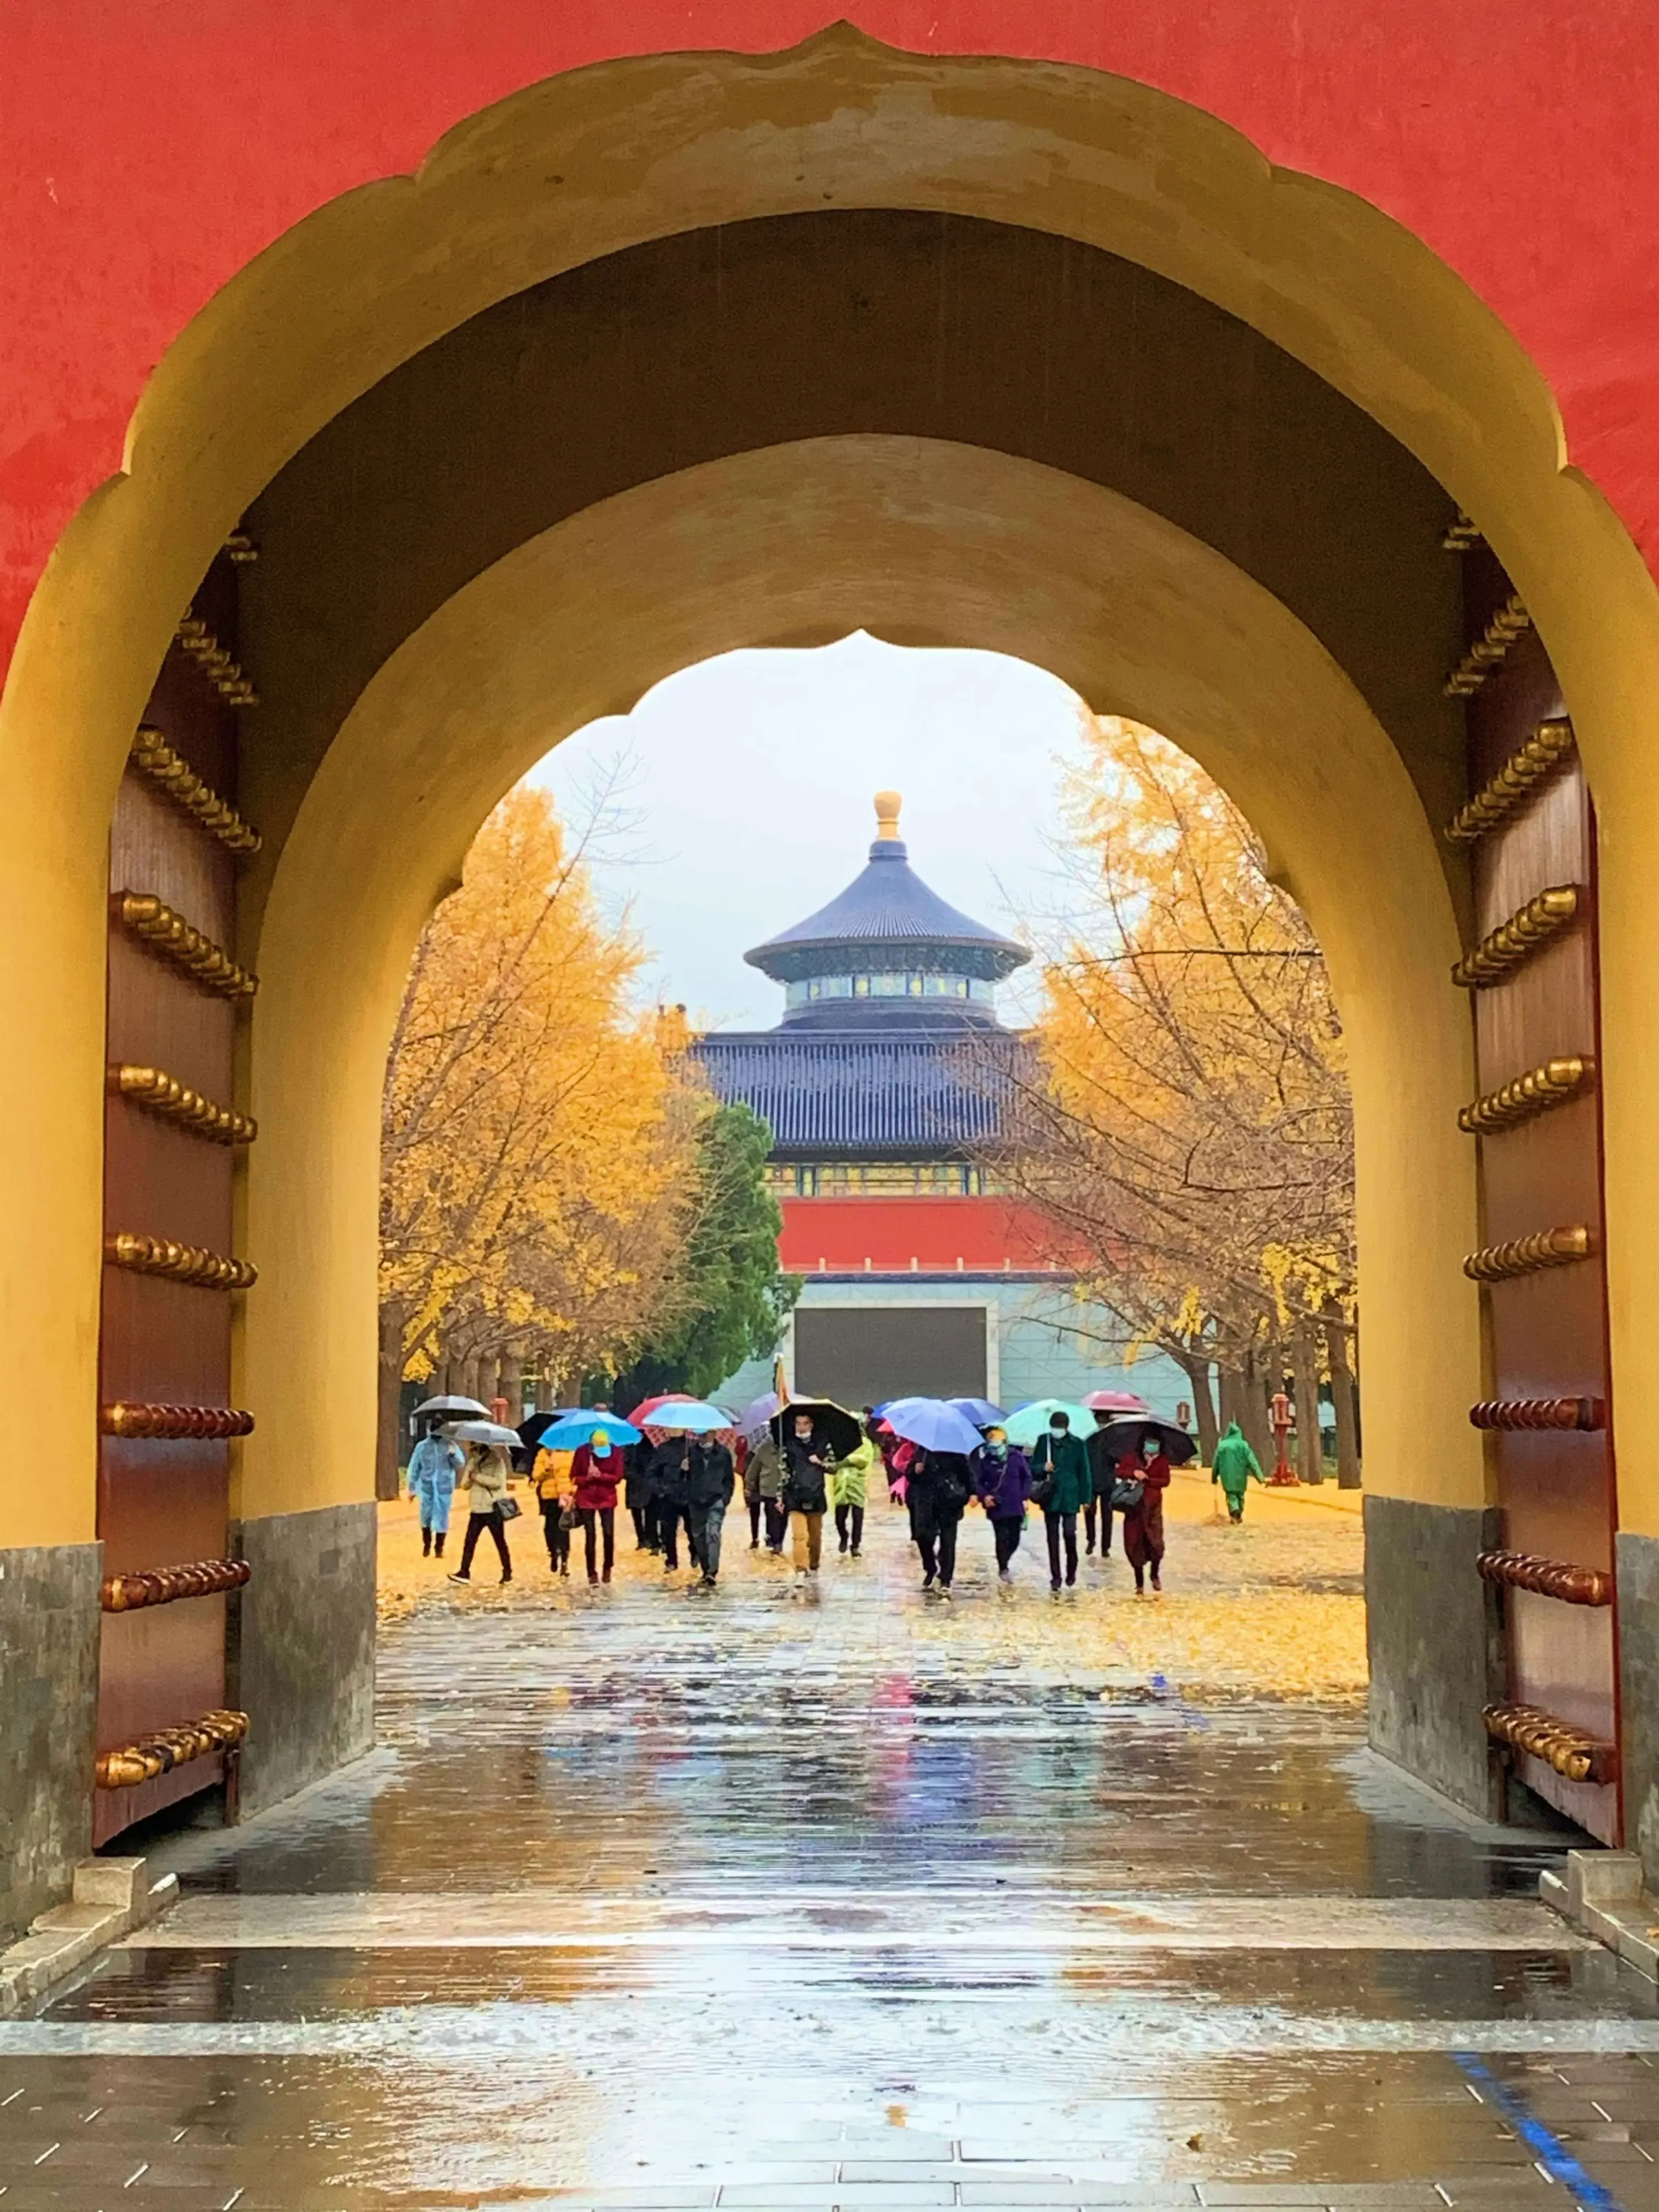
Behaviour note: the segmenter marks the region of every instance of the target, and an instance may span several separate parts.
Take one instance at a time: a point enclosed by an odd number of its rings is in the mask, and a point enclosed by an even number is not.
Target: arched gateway
[[[1649,574],[1610,508],[1568,470],[1549,390],[1515,341],[1443,261],[1364,200],[1270,164],[1232,130],[1160,91],[1080,66],[902,54],[840,28],[782,54],[649,56],[550,77],[453,129],[416,175],[348,192],[286,230],[177,333],[133,416],[125,472],[85,501],[35,587],[0,707],[9,875],[3,1210],[9,1346],[54,1428],[51,1482],[12,1462],[1,1589],[0,1803],[13,1844],[0,1922],[27,1917],[88,1843],[221,1778],[215,1723],[161,1775],[106,1753],[227,1707],[246,1712],[246,1799],[269,1803],[366,1745],[373,1631],[375,1164],[382,1062],[410,946],[486,810],[552,740],[695,658],[732,647],[875,635],[1017,652],[1188,748],[1247,809],[1325,942],[1350,1038],[1358,1124],[1375,1741],[1465,1805],[1492,1806],[1506,1734],[1522,1778],[1601,1835],[1659,1849],[1651,1685],[1659,1657],[1659,1479],[1638,1451],[1659,1349],[1644,1116],[1659,925],[1646,885],[1659,840],[1659,622]],[[205,1579],[106,1583],[204,1557],[247,1563]],[[1611,1403],[1632,1445],[1613,1480]]]

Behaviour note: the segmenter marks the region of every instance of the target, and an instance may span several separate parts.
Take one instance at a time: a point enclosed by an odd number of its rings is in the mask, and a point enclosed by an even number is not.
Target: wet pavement
[[[1560,1839],[1470,1825],[1370,1757],[1354,1699],[1276,1701],[1125,1664],[1132,1606],[1115,1562],[1053,1607],[1030,1561],[1012,1597],[988,1573],[975,1522],[954,1606],[921,1599],[897,1517],[874,1513],[862,1562],[827,1561],[817,1589],[729,1542],[726,1585],[710,1599],[629,1562],[615,1587],[450,1593],[440,1579],[382,1641],[380,1750],[336,1780],[236,1832],[192,1831],[164,1847],[185,1893],[170,1919],[105,1957],[33,2018],[0,2024],[0,2212],[141,2205],[299,2212],[485,2206],[793,2208],[1293,2206],[1659,2209],[1659,2007],[1653,1987],[1535,1903],[1536,1876]],[[1268,1540],[1232,1553],[1242,1569],[1241,1607],[1277,1572]],[[1194,1606],[1229,1601],[1215,1576]]]

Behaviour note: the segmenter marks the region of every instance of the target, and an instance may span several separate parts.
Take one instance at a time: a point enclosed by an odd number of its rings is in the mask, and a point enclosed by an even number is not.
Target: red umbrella
[[[1103,1390],[1088,1394],[1081,1402],[1091,1410],[1124,1414],[1149,1413],[1152,1410],[1146,1401],[1133,1394],[1121,1391]]]
[[[636,1426],[644,1426],[653,1411],[665,1405],[676,1402],[684,1403],[691,1402],[692,1394],[682,1390],[659,1395],[647,1399],[635,1407],[629,1417]]]

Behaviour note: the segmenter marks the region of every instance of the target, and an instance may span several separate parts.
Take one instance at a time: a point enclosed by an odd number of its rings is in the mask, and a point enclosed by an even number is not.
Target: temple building
[[[781,1348],[793,1389],[860,1406],[904,1393],[984,1395],[1009,1407],[1044,1395],[1073,1398],[1095,1387],[1130,1387],[1173,1416],[1187,1387],[1180,1370],[1159,1355],[1143,1355],[1127,1375],[1119,1350],[1122,1328],[1108,1312],[1083,1301],[1029,1207],[999,1191],[983,1164],[999,1139],[1024,1041],[998,1018],[996,988],[1030,957],[1024,947],[947,904],[914,872],[899,832],[900,795],[888,790],[876,794],[877,832],[864,870],[830,903],[744,956],[784,989],[784,1016],[769,1031],[708,1033],[696,1047],[713,1090],[725,1101],[746,1103],[773,1130],[769,1175],[782,1209],[781,1263],[806,1279]],[[770,1363],[761,1362],[730,1379],[720,1395],[750,1395],[767,1387]]]

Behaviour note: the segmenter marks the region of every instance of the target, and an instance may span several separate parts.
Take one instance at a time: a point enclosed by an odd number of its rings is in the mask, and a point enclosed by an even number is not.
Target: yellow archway
[[[0,1144],[39,1170],[6,1192],[7,1327],[21,1364],[58,1378],[71,1423],[60,1486],[28,1506],[27,1540],[71,1542],[90,1535],[96,1326],[105,832],[130,734],[180,611],[220,540],[280,465],[345,404],[435,337],[497,300],[599,254],[687,227],[834,205],[932,209],[1015,222],[1095,244],[1156,270],[1240,317],[1369,411],[1428,467],[1480,524],[1527,599],[1565,687],[1601,811],[1605,1092],[1614,1362],[1627,1432],[1638,1420],[1659,1334],[1659,1294],[1644,1256],[1656,1207],[1643,1142],[1659,921],[1646,896],[1644,861],[1659,826],[1659,602],[1638,555],[1603,501],[1565,466],[1550,394],[1515,343],[1453,273],[1379,211],[1316,180],[1276,171],[1238,134],[1168,96],[1091,71],[992,59],[908,57],[839,29],[781,57],[676,56],[607,64],[530,88],[449,134],[416,176],[363,187],[296,227],[210,302],[162,362],[134,420],[126,474],[96,493],[64,538],[31,608],[0,710],[0,786],[10,809],[15,926],[3,984],[13,1078],[0,1106]],[[1443,1434],[1455,1399],[1468,1400],[1472,1309],[1455,1273],[1417,1249],[1383,1296],[1433,1320],[1423,1343],[1458,1349],[1408,1373],[1420,1405],[1426,1370],[1448,1384],[1431,1409]],[[1416,995],[1393,1006],[1400,1075],[1431,1059],[1440,1113],[1465,1065],[1437,974],[1389,947]],[[1345,872],[1352,908],[1398,913],[1393,868],[1429,834],[1412,797],[1378,829],[1374,805]],[[1659,1532],[1659,1480],[1626,1453],[1626,1524]],[[1371,1306],[1369,1373],[1377,1406],[1409,1376],[1378,1356],[1401,1320]],[[271,867],[308,796],[268,779]],[[1273,835],[1273,775],[1240,764],[1226,779]],[[1432,1243],[1449,1255],[1468,1225],[1467,1166]],[[1147,689],[1136,708],[1203,753],[1200,733]],[[1304,881],[1305,853],[1285,838],[1289,862],[1334,949],[1342,925]],[[1469,1455],[1451,1453],[1446,1494],[1475,1502]],[[256,1088],[280,1022],[268,1006],[255,1036]],[[350,1165],[344,1139],[304,1163],[319,1178]],[[1369,1266],[1386,1226],[1368,1200]],[[379,917],[382,963],[398,933]],[[976,642],[999,634],[988,606]]]

